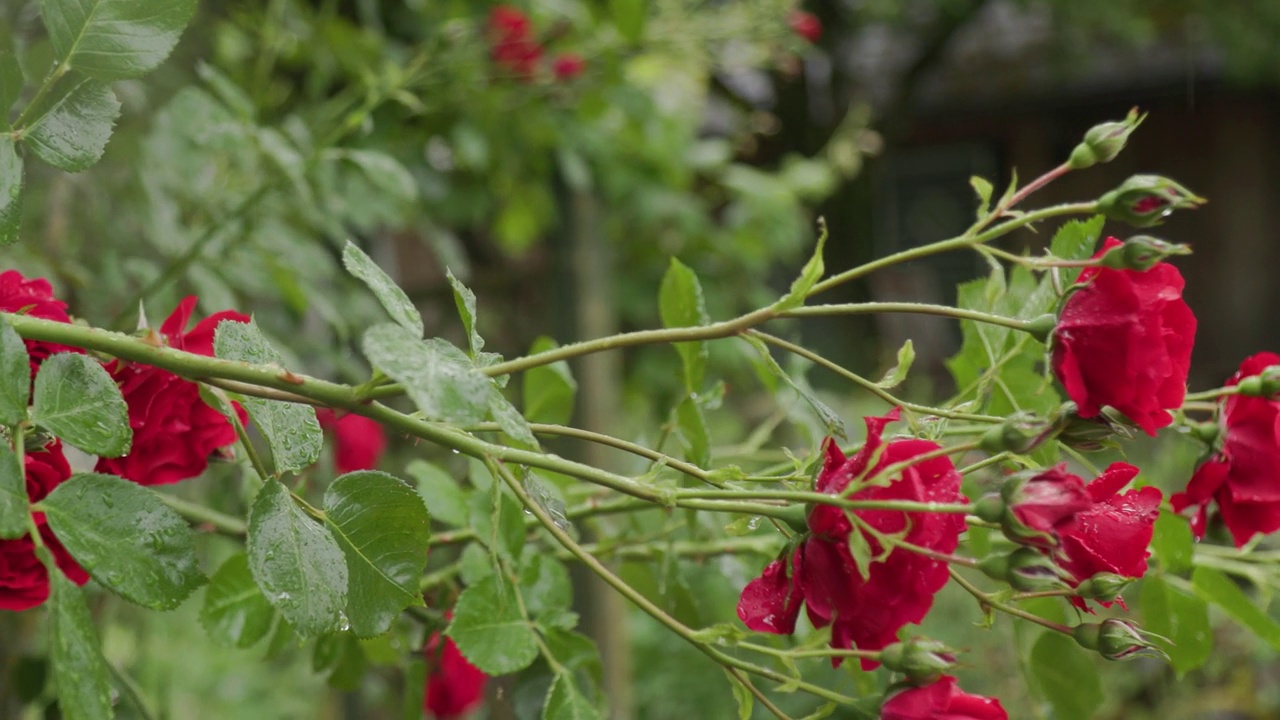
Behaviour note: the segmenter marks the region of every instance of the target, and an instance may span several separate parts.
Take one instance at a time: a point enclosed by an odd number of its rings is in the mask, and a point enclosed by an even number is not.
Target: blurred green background
[[[561,342],[659,325],[655,292],[671,255],[697,270],[711,317],[726,318],[777,298],[812,249],[818,215],[831,227],[826,267],[838,269],[965,230],[975,206],[968,177],[1029,179],[1060,163],[1088,127],[1138,106],[1151,114],[1118,161],[1065,178],[1034,198],[1034,204],[1095,198],[1137,171],[1167,174],[1212,201],[1203,210],[1177,216],[1156,234],[1193,245],[1196,255],[1180,262],[1200,324],[1192,388],[1217,386],[1248,353],[1278,346],[1275,224],[1280,183],[1280,3],[1116,0],[530,0],[513,4],[528,14],[545,58],[527,79],[492,62],[486,21],[495,4],[478,0],[205,0],[171,60],[145,79],[115,84],[125,110],[102,163],[79,175],[30,166],[22,242],[3,251],[3,265],[50,278],[76,314],[94,324],[132,330],[140,303],[155,321],[191,292],[205,314],[230,307],[253,312],[293,367],[354,383],[366,376],[353,341],[382,311],[340,267],[341,244],[352,237],[400,281],[423,312],[430,334],[462,341],[444,269],[449,268],[478,294],[486,348],[512,358],[545,334]],[[416,642],[409,634],[361,648],[372,670],[347,687],[312,647],[220,649],[204,638],[194,601],[170,614],[145,613],[99,595],[97,607],[109,659],[129,672],[159,718],[398,718],[403,679],[393,667]],[[587,627],[602,646],[607,687],[623,718],[734,717],[723,673],[645,618],[584,582],[578,592]],[[1213,659],[1182,678],[1155,660],[1106,666],[1101,686],[1107,718],[1280,718],[1275,654],[1229,623],[1215,622]],[[722,399],[707,405],[715,464],[776,461],[815,450],[823,430],[787,392],[762,387],[745,347],[729,340],[711,346]],[[670,348],[642,348],[577,361],[578,425],[673,449],[671,409],[682,393]],[[944,360],[960,343],[957,325],[934,317],[885,316],[791,322],[783,333],[864,374],[878,376],[909,337],[918,355],[906,394],[926,400],[948,391]],[[961,674],[967,690],[1000,695],[1015,718],[1046,716],[1019,662],[1031,643],[1003,623],[984,631],[972,602],[947,590],[925,630],[972,651]],[[628,578],[693,624],[732,620],[737,593],[765,558],[723,558],[623,567]],[[837,290],[824,300],[954,300],[954,286],[983,272],[977,256],[960,255],[907,264]],[[0,717],[19,712],[19,675],[37,673],[38,625],[28,616],[0,616]],[[0,34],[14,35],[30,89],[51,57],[34,1],[6,0],[0,7]],[[1189,476],[1198,448],[1177,438],[1132,449],[1148,481],[1173,489]],[[530,717],[542,704],[536,674],[494,685],[485,717]],[[848,423],[883,407],[822,372],[795,368]],[[243,487],[216,473],[181,490],[234,513],[243,507]],[[599,536],[673,532],[671,517],[655,512],[590,528]],[[595,448],[563,444],[555,450],[638,475],[645,467]],[[401,443],[386,465],[396,471],[433,450]],[[210,536],[202,547],[211,568],[231,551],[227,541]],[[883,681],[845,669],[836,683],[872,690]],[[584,61],[581,74],[559,78],[552,63],[571,54]],[[796,21],[798,12],[813,13],[821,37]],[[1024,232],[1014,246],[1041,240]]]

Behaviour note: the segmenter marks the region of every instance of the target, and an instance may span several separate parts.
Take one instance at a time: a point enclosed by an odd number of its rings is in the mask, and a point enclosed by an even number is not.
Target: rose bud
[[[1129,621],[1114,618],[1110,618],[1098,623],[1089,623],[1076,626],[1072,635],[1078,644],[1087,649],[1095,650],[1104,657],[1111,660],[1124,660],[1144,655],[1167,658],[1166,654],[1153,640],[1156,636],[1141,630],[1137,625]]]
[[[787,16],[788,25],[795,34],[811,44],[817,43],[821,37],[823,28],[820,20],[811,13],[799,10],[794,10]]]
[[[1188,255],[1192,252],[1188,245],[1171,243],[1150,236],[1140,235],[1131,237],[1122,245],[1111,248],[1100,259],[1100,264],[1105,267],[1124,270],[1147,271],[1166,258],[1175,255]]]
[[[1082,479],[1066,471],[1065,463],[1048,470],[1020,473],[1010,478],[1000,490],[1007,510],[1000,521],[1005,535],[1015,542],[1038,546],[1045,549],[1055,547],[1058,543],[1054,528],[1077,513],[1092,507],[1093,503],[1086,490]]]
[[[1145,113],[1139,114],[1137,108],[1132,108],[1124,120],[1103,123],[1095,126],[1087,131],[1082,142],[1072,151],[1068,164],[1071,169],[1076,170],[1088,168],[1096,164],[1109,162],[1115,158],[1125,146],[1130,135],[1146,117]]]
[[[1207,202],[1183,186],[1167,178],[1153,175],[1136,175],[1128,179],[1117,188],[1103,195],[1098,201],[1098,210],[1110,219],[1123,221],[1136,227],[1149,227],[1160,223],[1165,216],[1178,209],[1193,209]]]
[[[1095,417],[1086,419],[1079,415],[1078,406],[1073,402],[1066,402],[1059,411],[1063,419],[1063,426],[1056,438],[1059,442],[1074,449],[1089,452],[1101,450],[1117,446],[1117,439],[1131,439],[1134,435],[1133,430],[1135,426],[1125,421],[1124,416],[1118,416],[1106,407]]]
[[[1096,574],[1080,583],[1076,589],[1077,595],[1084,598],[1108,602],[1116,600],[1126,587],[1131,583],[1132,579],[1115,574],[1102,572]]]
[[[914,684],[927,684],[936,680],[956,666],[955,650],[947,647],[943,643],[925,638],[915,637],[903,642],[896,643],[885,648],[880,653],[880,661],[887,669],[905,674]]]
[[[990,556],[979,562],[978,569],[993,579],[1004,581],[1016,590],[1026,592],[1049,590],[1061,590],[1069,587],[1068,581],[1070,576],[1064,571],[1055,565],[1051,559],[1030,548],[1020,548],[1006,555]]]
[[[990,429],[980,439],[980,449],[992,454],[1006,451],[1018,454],[1024,454],[1030,452],[1051,438],[1057,431],[1057,420],[1053,418],[1041,418],[1030,412],[1019,412],[1006,418],[1003,423]]]
[[[1257,374],[1246,377],[1240,379],[1237,385],[1239,395],[1250,397],[1266,398],[1270,399],[1280,393],[1280,365],[1272,365],[1263,369]]]

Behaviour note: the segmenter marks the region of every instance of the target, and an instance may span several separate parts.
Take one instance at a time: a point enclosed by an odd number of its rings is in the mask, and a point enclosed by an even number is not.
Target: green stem
[[[1074,632],[1071,627],[1054,622],[993,599],[992,595],[982,591],[963,577],[953,568],[949,568],[950,575],[954,581],[973,596],[981,606],[988,607],[999,611],[1065,634],[1070,635]]]
[[[1007,327],[1022,331],[1029,331],[1033,325],[1032,321],[961,308],[923,303],[905,302],[869,302],[865,303],[833,304],[798,307],[781,313],[781,317],[818,317],[838,315],[854,315],[884,313],[900,313],[923,314],[961,319]]]
[[[804,358],[853,382],[891,405],[922,414],[968,421],[997,423],[1002,422],[1003,418],[954,411],[911,403],[896,397],[873,382],[844,368],[832,361],[808,349],[759,330],[750,330],[746,332],[766,343],[782,349]]]
[[[159,499],[188,520],[198,524],[208,525],[225,535],[244,537],[247,533],[247,526],[245,522],[238,518],[225,514],[189,500],[165,493],[158,493]]]
[[[971,233],[979,231],[1020,203],[1032,194],[1056,179],[1072,170],[1069,163],[1063,163],[1040,176],[1012,194],[1008,199],[998,204],[986,217],[979,219],[969,231]]]
[[[1089,202],[1064,204],[1029,212],[983,232],[977,232],[977,226],[964,234],[950,239],[898,252],[840,273],[818,283],[808,292],[808,298],[837,286],[865,276],[873,272],[896,264],[937,254],[981,244],[1021,227],[1043,220],[1064,215],[1096,213],[1097,202]]]
[[[29,116],[32,111],[39,108],[48,93],[71,68],[67,62],[63,61],[56,66],[44,80],[30,101],[23,109],[19,116],[12,125],[13,130],[9,134],[16,142],[27,129],[26,124],[31,120]]]
[[[1184,398],[1184,404],[1188,402],[1213,400],[1219,398],[1238,394],[1239,390],[1238,386],[1229,386],[1193,393],[1187,393]]]
[[[879,661],[880,651],[829,648],[809,649],[780,649],[749,642],[738,642],[737,647],[778,657],[803,658],[826,658],[833,657],[866,659]]]

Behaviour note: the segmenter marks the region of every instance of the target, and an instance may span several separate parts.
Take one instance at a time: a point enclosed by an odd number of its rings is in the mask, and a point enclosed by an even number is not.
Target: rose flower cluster
[[[522,10],[509,5],[500,5],[491,10],[488,21],[488,31],[490,46],[490,59],[497,69],[523,82],[531,82],[536,78],[542,66],[544,55],[544,48],[534,35],[533,22]],[[575,79],[585,71],[586,63],[580,54],[565,51],[550,60],[549,71],[555,79],[563,82]]]
[[[938,718],[1007,719],[998,700],[963,693],[946,671],[955,665],[950,652],[918,650],[933,641],[899,637],[905,625],[921,623],[956,566],[973,568],[1020,591],[1061,590],[1077,608],[1092,614],[1088,601],[1111,606],[1126,583],[1146,574],[1150,543],[1164,494],[1155,487],[1128,488],[1140,469],[1126,463],[1114,463],[1088,483],[1062,465],[1015,473],[997,491],[972,504],[960,492],[961,477],[943,449],[929,440],[884,438],[886,424],[898,418],[895,413],[866,419],[866,442],[849,458],[828,438],[814,489],[850,502],[810,505],[801,535],[742,590],[737,614],[750,630],[778,634],[793,634],[802,608],[815,629],[829,628],[831,647],[852,652],[868,670],[881,664],[906,677],[891,689],[881,708],[882,720]],[[1046,361],[1072,403],[1036,440],[1092,425],[1085,435],[1104,436],[1128,423],[1150,435],[1172,424],[1184,401],[1197,320],[1182,298],[1183,278],[1175,267],[1162,261],[1165,246],[1147,237],[1126,243],[1108,237],[1060,303]],[[1188,511],[1197,538],[1206,533],[1206,507],[1214,501],[1237,546],[1280,525],[1280,354],[1262,353],[1248,358],[1223,390],[1216,423],[1200,427],[1199,436],[1216,437],[1211,456],[1198,467],[1185,490],[1170,498],[1174,511]],[[1152,647],[1147,637],[1130,621],[1113,618],[1066,629],[1082,646],[1117,660]],[[984,559],[953,556],[965,527],[965,510],[998,526],[1017,549]]]

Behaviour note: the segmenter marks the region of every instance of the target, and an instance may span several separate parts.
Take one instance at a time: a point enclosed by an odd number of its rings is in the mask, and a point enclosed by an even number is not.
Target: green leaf
[[[154,491],[113,475],[97,473],[77,473],[56,488],[36,506],[45,513],[49,525],[69,553],[100,583],[134,603],[153,609],[164,610],[175,608],[206,580],[199,569],[191,531],[186,521],[160,499]]]
[[[34,153],[48,164],[67,172],[79,172],[95,164],[102,156],[122,106],[108,85],[85,78],[25,130],[24,140]]]
[[[118,457],[127,453],[132,437],[127,406],[118,387],[101,364],[86,355],[77,353],[59,353],[47,358],[41,365],[34,384],[34,394],[31,416],[34,422],[80,450],[105,457]]]
[[[1155,641],[1168,655],[1175,670],[1180,676],[1203,665],[1209,658],[1213,650],[1212,634],[1207,603],[1198,596],[1186,593],[1172,587],[1159,575],[1150,575],[1142,581],[1141,604],[1145,628],[1156,635]]]
[[[905,380],[914,360],[915,354],[912,340],[908,338],[897,354],[897,362],[876,385],[884,389],[891,389],[898,386]]]
[[[1097,246],[1105,220],[1104,216],[1095,216],[1087,220],[1074,220],[1064,223],[1054,236],[1050,244],[1050,253],[1055,257],[1066,260],[1081,260],[1091,257]],[[1061,268],[1056,270],[1063,288],[1075,282],[1082,270],[1081,268]]]
[[[0,17],[0,127],[7,127],[10,109],[21,94],[24,80],[18,57],[18,48],[15,41],[16,35],[10,25],[4,17]]]
[[[782,380],[788,385],[807,403],[819,420],[825,427],[827,434],[844,439],[848,437],[846,429],[838,414],[789,375],[777,362],[771,355],[768,347],[759,338],[749,335],[739,336],[751,345],[756,351],[767,369],[776,377]]]
[[[310,466],[319,458],[323,445],[323,435],[313,408],[305,405],[247,396],[242,399],[243,405],[269,445],[277,473],[295,472]],[[220,358],[257,364],[281,366],[282,356],[269,343],[255,322],[251,319],[249,323],[223,322],[216,327],[214,341],[215,355]]]
[[[1055,631],[1044,631],[1036,641],[1030,653],[1031,672],[1043,694],[1053,707],[1055,717],[1066,718],[1092,718],[1104,700],[1099,673],[1091,657],[1071,639]]]
[[[494,384],[490,382],[489,414],[498,424],[503,432],[517,445],[526,449],[538,450],[539,444],[526,419]]]
[[[385,153],[369,150],[343,148],[327,150],[324,155],[348,160],[357,166],[374,186],[401,201],[408,202],[415,200],[418,195],[418,186],[412,174],[397,159]]]
[[[738,720],[749,720],[752,716],[754,708],[754,697],[744,683],[733,676],[728,676],[737,707]]]
[[[9,136],[0,132],[0,247],[17,242],[22,213],[23,165],[22,157],[18,152],[15,141]]]
[[[1194,541],[1190,525],[1185,517],[1163,510],[1155,523],[1151,546],[1163,570],[1172,574],[1183,574],[1191,571],[1194,552]]]
[[[545,720],[596,720],[602,717],[599,709],[584,696],[573,681],[572,677],[566,674],[556,674],[548,693],[541,717]]]
[[[394,380],[402,384],[410,398],[427,419],[462,424],[473,424],[482,421],[488,413],[491,393],[496,391],[493,381],[478,370],[461,350],[441,339],[420,340],[404,327],[392,324],[382,324],[371,328],[364,334],[363,347],[366,356],[372,364]]]
[[[976,215],[977,219],[981,220],[985,218],[989,211],[990,200],[994,189],[992,184],[984,178],[977,176],[970,177],[970,183],[978,197],[979,201],[979,206]]]
[[[458,597],[453,617],[446,634],[454,640],[462,654],[474,665],[486,674],[493,676],[509,674],[527,668],[538,656],[536,633],[521,615],[513,588],[491,575],[468,588]]]
[[[520,569],[519,580],[520,591],[530,616],[536,619],[547,613],[568,609],[572,600],[572,592],[569,574],[563,563],[553,555],[537,553],[529,556]]]
[[[420,654],[415,653],[411,657],[405,670],[403,683],[404,693],[400,716],[402,720],[422,720],[428,674],[426,663]]]
[[[432,519],[455,527],[466,526],[468,517],[467,493],[454,478],[436,465],[416,459],[411,461],[406,468],[406,472],[417,481],[417,492],[424,501]]]
[[[55,568],[49,571],[51,596],[50,611],[50,644],[54,679],[57,686],[58,703],[63,717],[79,720],[97,720],[113,718],[108,666],[101,653],[101,647],[83,591]]]
[[[446,270],[447,279],[451,287],[456,306],[468,337],[468,343],[470,350],[470,355],[474,358],[481,352],[484,346],[484,340],[479,334],[476,326],[477,320],[476,299],[474,293],[453,274],[451,270]]]
[[[250,647],[262,640],[269,632],[276,613],[254,581],[248,565],[247,555],[240,551],[228,558],[214,574],[206,590],[200,614],[200,622],[212,639],[221,645],[242,648]]]
[[[31,383],[29,357],[24,341],[11,326],[7,319],[0,317],[0,425],[14,425],[27,419],[28,406]]]
[[[195,10],[197,0],[40,0],[41,11],[58,60],[101,80],[114,80],[138,77],[154,69],[169,55]]]
[[[1219,571],[1211,568],[1197,567],[1191,577],[1195,593],[1205,600],[1219,606],[1238,623],[1251,631],[1260,639],[1276,650],[1280,650],[1280,624],[1252,602],[1234,581]]]
[[[470,498],[469,509],[469,525],[474,530],[477,539],[487,547],[512,560],[519,559],[527,534],[524,521],[524,514],[518,501],[502,491],[500,485],[493,485],[485,492],[473,492]]]
[[[659,292],[659,308],[663,326],[669,328],[702,326],[709,322],[701,287],[695,273],[676,258],[672,258],[669,267],[662,280]],[[698,393],[704,381],[707,351],[704,341],[673,343],[681,359],[686,387],[690,393]]]
[[[539,366],[526,371],[523,378],[523,400],[524,414],[531,423],[565,424],[571,420],[577,385],[567,362],[558,361],[547,365]],[[535,340],[530,350],[531,355],[549,351],[558,347],[554,341],[544,336]]]
[[[358,637],[370,637],[385,632],[403,609],[422,600],[417,585],[425,566],[430,537],[430,516],[420,497],[406,484],[394,476],[379,471],[358,471],[339,476],[326,490],[324,501],[327,523],[346,555],[349,578],[347,612],[351,631]]]
[[[685,397],[676,408],[676,415],[677,425],[684,449],[685,457],[688,461],[700,467],[706,467],[710,465],[710,442],[708,428],[701,408],[693,397]]]
[[[773,305],[773,309],[780,312],[802,306],[809,292],[821,278],[825,271],[823,256],[823,249],[828,236],[828,232],[825,221],[819,220],[819,234],[814,253],[802,269],[800,276],[794,281],[788,293]]]
[[[609,9],[615,26],[618,30],[620,35],[629,43],[636,44],[642,39],[647,18],[648,9],[646,0],[609,0]]]
[[[407,295],[371,258],[353,243],[348,241],[343,250],[343,265],[352,275],[366,284],[392,319],[402,327],[412,332],[415,338],[420,338],[424,333],[423,321],[419,312]]]
[[[306,514],[295,502],[283,484],[275,480],[267,480],[249,512],[247,551],[251,573],[267,599],[302,636],[314,636],[334,632],[340,628],[347,599],[348,571],[343,550],[325,528]]]
[[[25,484],[25,473],[18,461],[17,455],[10,446],[8,440],[0,439],[0,540],[10,540],[20,538],[28,533],[29,502]]]

